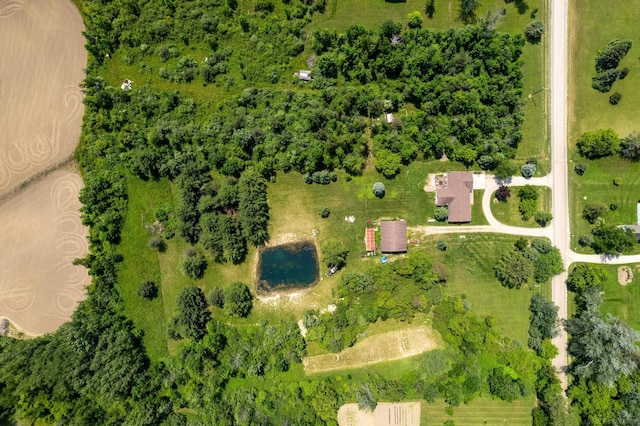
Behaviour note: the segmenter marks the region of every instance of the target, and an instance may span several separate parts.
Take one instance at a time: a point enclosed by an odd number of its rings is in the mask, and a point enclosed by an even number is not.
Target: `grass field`
[[[608,210],[603,217],[606,224],[636,224],[638,220],[636,205],[640,198],[640,194],[638,190],[640,183],[640,165],[631,163],[618,157],[613,157],[587,162],[589,166],[584,176],[579,176],[570,169],[569,173],[570,191],[570,211],[572,240],[571,245],[572,249],[578,252],[592,252],[591,249],[582,249],[577,242],[579,236],[590,232],[592,227],[582,216],[582,212],[585,205],[595,203],[609,205],[613,203],[618,207],[615,211]],[[617,186],[612,183],[615,178],[622,178],[622,184]],[[640,252],[640,247],[636,246],[636,253]]]
[[[640,11],[635,4],[619,0],[604,2],[593,0],[570,2],[569,115],[568,119],[570,156],[569,172],[572,243],[572,249],[582,251],[577,243],[578,236],[589,232],[590,226],[580,216],[585,203],[617,203],[618,210],[606,214],[605,219],[608,224],[637,223],[635,205],[640,196],[635,189],[639,183],[640,165],[616,158],[588,161],[578,156],[575,150],[575,142],[582,133],[601,128],[612,128],[623,137],[640,128],[637,119],[640,113],[640,68],[638,40],[640,36],[640,27],[636,24],[640,18]],[[614,83],[611,93],[603,94],[591,88],[591,79],[595,74],[595,56],[597,51],[615,38],[630,39],[636,43],[618,66],[630,68],[629,74],[624,80]],[[580,177],[573,172],[573,163],[585,162],[590,165],[584,176]],[[623,96],[621,102],[615,106],[609,105],[608,98],[613,92],[620,92]],[[616,187],[612,181],[617,177],[623,178],[623,185]],[[608,16],[607,25],[603,25],[602,16]]]
[[[421,237],[420,246],[424,246],[434,262],[441,262],[448,266],[451,276],[445,289],[446,293],[452,295],[466,295],[472,305],[472,312],[480,318],[492,314],[497,320],[496,330],[511,338],[526,344],[529,318],[528,306],[531,297],[538,291],[550,298],[550,284],[530,289],[525,286],[518,290],[504,288],[494,276],[493,267],[503,253],[512,249],[517,237],[498,234],[479,234],[437,236]],[[435,247],[438,240],[443,238],[447,240],[449,246],[445,252],[438,251]]]
[[[534,397],[530,396],[510,403],[498,400],[486,398],[481,398],[468,404],[456,407],[452,416],[449,415],[444,411],[447,406],[443,401],[439,401],[433,404],[429,404],[425,402],[421,402],[421,425],[442,425],[447,421],[452,420],[456,426],[507,425],[511,426],[515,425],[528,426],[532,425],[531,411],[534,406]]]
[[[158,257],[158,252],[147,247],[147,242],[151,235],[149,230],[145,229],[144,224],[151,224],[155,221],[154,214],[158,207],[167,202],[171,202],[170,184],[166,179],[159,182],[145,182],[129,176],[127,182],[129,196],[127,217],[122,232],[122,243],[118,248],[123,257],[123,262],[119,271],[118,290],[123,299],[127,315],[134,322],[136,326],[144,331],[144,342],[151,358],[155,360],[167,355],[165,317],[163,308],[165,297],[165,285],[161,286],[158,297],[151,301],[141,297],[136,294],[142,281],[152,281],[159,285],[166,278],[162,275]]]
[[[582,0],[578,2],[570,2],[569,21],[569,113],[569,129],[570,145],[574,144],[578,136],[586,131],[610,127],[614,129],[621,135],[625,136],[635,130],[640,130],[637,118],[640,113],[640,86],[638,82],[640,78],[640,46],[638,42],[640,35],[640,28],[637,24],[640,19],[640,10],[635,3],[622,0],[613,0],[605,2],[597,0]],[[597,51],[616,38],[629,39],[636,43],[620,64],[620,68],[627,67],[631,70],[624,80],[615,82],[610,93],[602,94],[591,87],[591,80],[595,75],[595,56]],[[623,97],[619,104],[615,106],[610,105],[608,101],[610,95],[615,92],[620,92]],[[602,19],[607,16],[606,24]]]
[[[491,210],[496,219],[505,224],[514,226],[535,228],[539,226],[532,217],[525,221],[522,217],[519,211],[519,200],[517,194],[519,187],[511,186],[511,197],[504,203],[495,201],[495,194],[492,195]],[[537,211],[551,212],[551,188],[540,186],[538,190]]]

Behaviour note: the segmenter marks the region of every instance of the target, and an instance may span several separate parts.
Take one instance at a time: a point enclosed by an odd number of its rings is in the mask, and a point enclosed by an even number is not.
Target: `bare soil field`
[[[2,56],[0,63],[0,234],[2,238],[0,249],[0,318],[7,318],[24,334],[37,335],[53,331],[70,318],[78,303],[84,296],[84,286],[90,281],[86,269],[72,264],[72,260],[87,254],[87,229],[81,225],[78,196],[82,183],[80,175],[69,167],[59,167],[68,163],[78,142],[84,108],[79,84],[83,80],[87,57],[84,47],[83,24],[79,13],[70,0],[31,1],[27,0],[0,0],[0,49]]]
[[[34,175],[70,157],[78,143],[83,112],[82,95],[79,84],[83,80],[87,59],[82,32],[84,28],[80,14],[70,0],[31,1],[27,0],[0,0],[0,49],[2,56],[0,63],[0,195],[11,191]]]
[[[357,343],[352,347],[335,354],[326,354],[303,358],[304,371],[309,374],[335,370],[363,367],[372,364],[397,360],[417,355],[442,346],[439,334],[427,326],[420,326],[397,331],[383,333],[368,337]]]
[[[421,406],[420,402],[397,402],[395,403],[378,403],[374,411],[372,412],[360,410],[357,404],[353,403],[345,404],[341,406],[338,412],[338,422],[339,426],[419,426]]]
[[[85,267],[72,265],[73,259],[84,256],[88,250],[86,237],[87,231],[80,221],[78,194],[82,184],[80,176],[67,170],[54,171],[44,179],[35,183],[0,206],[0,233],[3,242],[0,248],[0,316],[10,319],[18,329],[26,334],[41,334],[53,331],[70,318],[79,301],[84,297],[84,286],[89,280]]]

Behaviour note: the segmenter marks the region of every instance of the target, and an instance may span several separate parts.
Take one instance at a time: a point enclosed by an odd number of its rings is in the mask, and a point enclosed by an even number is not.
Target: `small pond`
[[[282,290],[309,287],[317,282],[319,275],[317,252],[314,242],[309,241],[304,241],[266,248],[261,251],[257,269],[257,290],[263,292],[271,292],[275,290]]]

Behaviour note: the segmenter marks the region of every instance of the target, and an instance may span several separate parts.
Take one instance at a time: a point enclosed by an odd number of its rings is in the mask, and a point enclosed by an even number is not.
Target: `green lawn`
[[[494,193],[491,198],[491,210],[495,218],[506,225],[533,228],[541,227],[531,218],[525,221],[522,217],[519,211],[519,206],[520,202],[517,195],[519,187],[511,186],[511,197],[505,202],[496,202]],[[551,212],[551,188],[539,186],[538,189],[537,211]]]
[[[569,73],[569,129],[570,145],[574,144],[578,136],[586,131],[610,127],[624,136],[635,130],[640,130],[637,119],[640,112],[640,86],[638,82],[640,75],[640,47],[638,43],[640,36],[640,28],[637,24],[640,19],[640,9],[636,3],[622,0],[601,1],[597,0],[582,0],[578,2],[570,2],[569,11]],[[610,93],[602,94],[591,87],[592,78],[595,74],[595,56],[597,51],[616,38],[629,39],[636,43],[620,64],[619,68],[628,67],[630,72],[626,79],[615,83]],[[615,92],[620,92],[623,96],[621,102],[615,106],[610,105],[608,101],[610,95]],[[604,16],[608,17],[604,26]]]
[[[578,244],[578,236],[589,233],[592,227],[582,216],[582,212],[585,205],[594,203],[607,205],[614,204],[618,207],[615,211],[608,210],[603,217],[607,224],[637,224],[637,203],[640,199],[640,165],[632,163],[618,157],[613,157],[592,161],[576,158],[573,160],[588,163],[588,169],[582,177],[573,172],[570,162],[569,178],[570,188],[570,212],[572,239],[571,246],[573,250],[580,252],[592,252],[591,248],[584,251]],[[612,183],[615,178],[622,178],[622,184],[617,186]],[[640,252],[639,247],[634,252]]]
[[[529,314],[528,309],[530,298],[538,291],[550,298],[550,284],[531,289],[526,287],[516,290],[503,287],[494,276],[493,266],[504,252],[512,250],[517,237],[500,234],[482,234],[481,233],[439,236],[421,237],[420,244],[427,251],[434,262],[441,262],[449,267],[451,275],[444,292],[451,295],[466,295],[472,305],[472,312],[480,318],[491,315],[497,319],[496,329],[507,336],[526,344],[528,338]],[[438,239],[445,239],[448,243],[448,249],[443,253],[434,248]]]
[[[603,303],[600,310],[603,313],[609,313],[619,318],[628,325],[636,329],[640,329],[640,267],[637,265],[626,265],[632,268],[634,276],[632,282],[625,286],[620,285],[617,280],[617,271],[619,267],[625,265],[603,265],[609,277],[603,287]]]
[[[442,401],[431,404],[421,401],[421,425],[442,425],[447,421],[452,420],[456,426],[507,425],[511,426],[515,425],[530,426],[532,421],[531,416],[531,411],[534,406],[534,397],[530,396],[510,403],[499,400],[487,398],[480,398],[470,403],[456,407],[452,416],[448,415],[445,411],[447,404]]]
[[[639,51],[637,41],[640,36],[640,27],[636,24],[640,18],[640,11],[636,4],[619,0],[604,2],[596,0],[585,0],[570,3],[569,112],[568,120],[570,156],[569,172],[572,242],[572,249],[582,251],[577,243],[578,236],[589,232],[590,226],[580,216],[585,203],[617,203],[618,210],[606,214],[605,219],[608,224],[636,223],[636,203],[640,197],[637,189],[640,166],[618,158],[610,158],[594,161],[587,161],[575,152],[575,142],[582,133],[601,128],[612,128],[623,137],[640,128],[637,119],[640,113],[640,87],[638,80],[640,73]],[[630,71],[626,79],[615,83],[610,93],[603,94],[591,88],[591,79],[595,74],[595,56],[597,51],[615,38],[631,39],[636,43],[629,53],[621,62],[619,67],[628,67]],[[586,174],[580,178],[573,171],[573,167],[578,161],[590,164]],[[613,106],[608,103],[609,94],[620,92],[623,97],[619,105]],[[623,185],[615,187],[612,182],[615,177],[623,178]],[[608,16],[607,25],[602,25],[602,16]]]

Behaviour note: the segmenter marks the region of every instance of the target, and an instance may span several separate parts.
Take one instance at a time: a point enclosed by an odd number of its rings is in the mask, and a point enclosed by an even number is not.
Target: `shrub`
[[[619,75],[619,79],[623,80],[628,74],[630,70],[630,69],[626,67],[622,69],[621,68]]]
[[[209,293],[207,299],[209,304],[212,306],[220,308],[224,308],[224,294],[223,290],[218,287],[214,287]]]
[[[240,282],[236,282],[224,290],[224,309],[227,314],[233,317],[239,317],[243,318],[249,315],[252,308],[253,296],[247,286]]]
[[[590,234],[587,234],[579,236],[578,241],[579,245],[583,247],[590,247],[593,243],[593,236]]]
[[[164,240],[162,238],[155,236],[154,236],[150,238],[149,239],[147,243],[148,247],[159,251],[160,252],[164,252],[166,248]]]
[[[582,176],[586,171],[588,167],[589,166],[585,163],[577,163],[574,167],[574,171],[580,176]]]
[[[180,264],[180,268],[183,273],[189,277],[193,279],[201,279],[204,275],[205,271],[207,267],[207,262],[203,255],[196,249],[192,248],[188,248],[185,252],[182,259]]]
[[[448,208],[443,206],[441,207],[436,207],[434,211],[434,218],[438,221],[443,222],[447,220],[448,218]]]
[[[339,269],[346,265],[346,258],[349,251],[341,241],[333,240],[329,240],[322,248],[322,253],[323,255],[322,260],[328,268],[329,267],[337,266]]]
[[[528,163],[521,166],[521,172],[522,176],[528,179],[532,177],[535,173],[536,169],[536,165]]]
[[[419,11],[416,11],[409,13],[407,17],[408,21],[407,26],[412,29],[417,29],[421,28],[422,24],[422,16],[420,12]]]
[[[609,206],[609,210],[613,211],[617,210],[618,207],[617,204],[613,203],[612,202]]]
[[[477,161],[477,162],[479,166],[482,170],[491,170],[495,165],[494,159],[491,156],[487,155],[482,155]]]
[[[448,244],[447,240],[442,239],[437,241],[437,249],[441,251],[446,251],[448,247]]]
[[[552,219],[553,218],[552,214],[547,212],[540,211],[535,213],[534,218],[535,222],[541,226],[542,227],[546,227]]]
[[[623,180],[620,178],[615,178],[613,182],[614,185],[617,186],[621,186],[623,184]]]
[[[500,202],[506,202],[509,197],[511,196],[510,189],[508,186],[504,185],[500,185],[500,186],[496,192],[496,199]]]
[[[528,220],[533,217],[535,213],[537,208],[537,204],[536,200],[530,199],[524,199],[520,201],[519,211],[524,221]]]
[[[614,130],[609,128],[610,129],[601,129],[591,132],[586,132],[581,135],[577,142],[577,148],[579,153],[584,157],[591,159],[606,157],[611,155],[619,151],[621,143],[620,138]]]
[[[385,185],[381,182],[377,182],[373,184],[372,189],[374,195],[379,198],[383,198],[385,194]]]
[[[321,218],[328,218],[330,214],[330,210],[328,207],[324,207],[319,209],[319,212],[318,212]]]
[[[609,103],[612,105],[617,105],[620,101],[622,97],[622,95],[618,92],[616,92],[610,96],[609,99]]]
[[[583,208],[582,217],[586,220],[591,224],[594,224],[600,216],[604,214],[607,210],[606,205],[602,204],[588,204]]]
[[[545,30],[544,22],[540,21],[533,21],[525,27],[524,33],[527,40],[530,44],[535,44],[539,43]]]
[[[154,282],[150,281],[146,281],[141,284],[137,293],[139,296],[150,300],[156,297],[158,293],[158,287]]]

